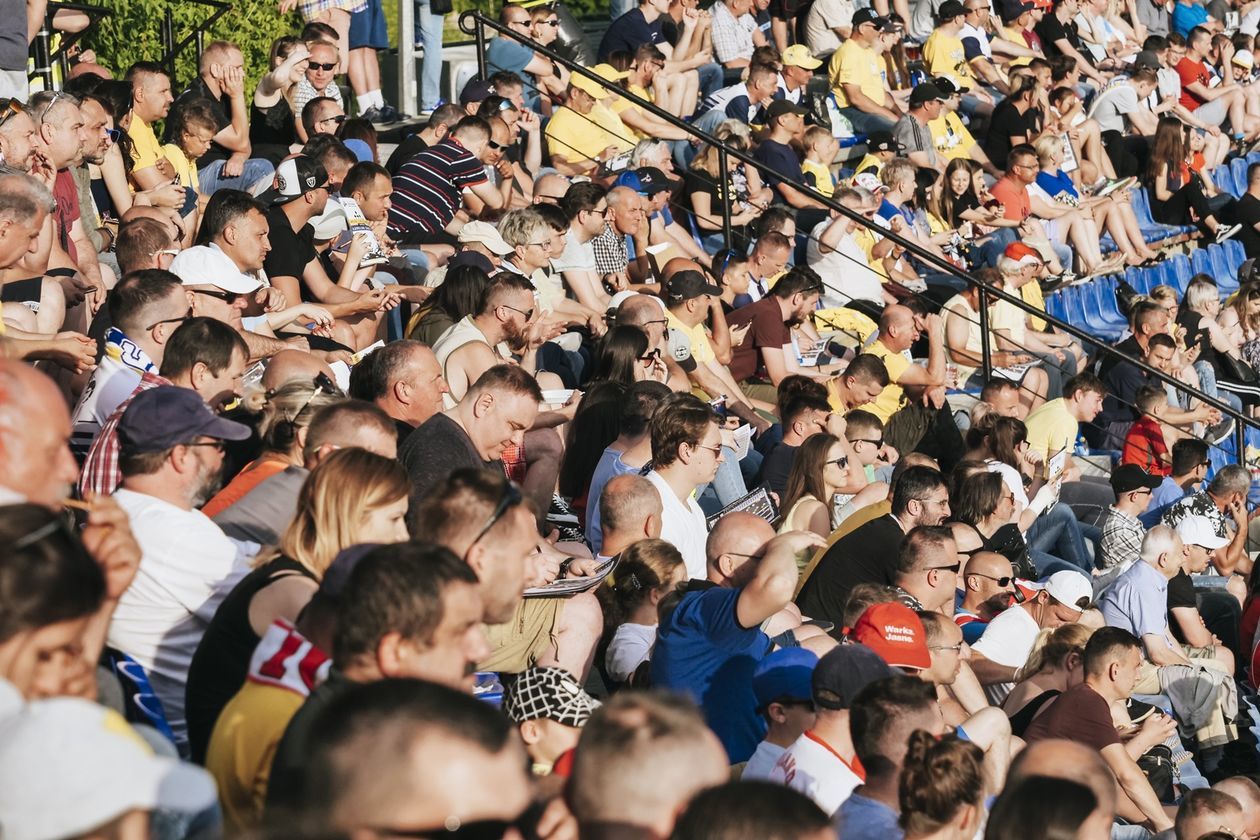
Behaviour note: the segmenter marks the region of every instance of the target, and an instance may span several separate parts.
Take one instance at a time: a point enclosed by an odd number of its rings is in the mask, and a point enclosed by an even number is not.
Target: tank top
[[[245,682],[252,654],[260,639],[254,631],[249,619],[249,606],[258,593],[282,577],[301,576],[314,581],[315,577],[306,567],[288,557],[280,556],[253,570],[237,584],[219,606],[204,635],[190,664],[186,689],[186,713],[190,746],[194,761],[203,762],[210,735],[221,711]]]

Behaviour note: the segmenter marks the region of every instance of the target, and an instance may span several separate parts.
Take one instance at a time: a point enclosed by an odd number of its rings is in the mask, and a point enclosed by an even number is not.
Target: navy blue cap
[[[812,697],[812,674],[818,662],[818,656],[806,648],[793,647],[776,650],[761,660],[753,671],[752,684],[758,709],[765,709],[771,702],[794,701],[810,701]]]
[[[131,454],[138,454],[164,451],[180,444],[191,443],[201,436],[224,440],[238,441],[247,439],[252,435],[249,426],[221,417],[213,412],[194,390],[173,386],[160,386],[141,392],[133,398],[121,417],[117,428],[122,451]]]

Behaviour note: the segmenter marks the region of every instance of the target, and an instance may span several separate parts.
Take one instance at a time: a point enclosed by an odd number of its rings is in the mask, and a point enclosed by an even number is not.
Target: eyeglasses
[[[882,448],[884,445],[884,438],[883,437],[874,440],[857,438],[849,441],[850,444],[865,443],[869,444],[876,448]]]
[[[312,62],[308,62],[308,69],[313,69],[325,71],[333,71],[337,66],[337,62],[329,63],[319,63],[311,61]]]
[[[170,248],[172,249],[163,249],[151,253],[151,256],[155,256],[170,255],[172,258],[176,256],[180,253],[179,249]]]
[[[536,836],[538,823],[542,813],[541,805],[533,804],[514,820],[482,820],[462,822],[451,816],[446,825],[430,828],[375,827],[370,829],[373,834],[382,837],[410,838],[414,840],[500,840],[514,829],[522,836],[531,837]]]
[[[967,576],[976,575],[994,581],[1000,587],[1005,587],[1010,585],[1014,579],[1013,577],[1009,576],[995,577],[983,573],[971,572]]]
[[[334,122],[338,124],[345,123],[346,117],[344,114],[339,114],[316,121],[316,124],[321,124],[329,122]]]
[[[552,241],[549,239],[539,242],[532,242],[526,243],[526,247],[538,247],[546,251],[551,251],[553,248]]]
[[[847,456],[841,456],[837,458],[829,460],[824,463],[827,465],[834,464],[843,467],[847,467],[848,463],[848,459]]]
[[[190,310],[181,317],[164,319],[157,321],[145,327],[144,330],[147,331],[151,330],[160,325],[174,323],[181,323],[189,320],[192,316],[192,310]]]
[[[592,209],[585,211],[593,215],[597,215],[602,218],[605,218],[610,208],[606,207],[602,209]]]
[[[695,448],[704,449],[708,450],[714,453],[715,457],[721,454],[721,450],[722,448],[720,444],[716,445],[706,445],[699,443],[695,444]]]
[[[14,115],[26,113],[22,103],[15,99],[9,99],[3,108],[3,112],[0,116],[0,127],[2,127],[6,121]]]
[[[535,310],[531,308],[530,310],[524,310],[505,304],[499,305],[524,316],[525,321],[529,321],[532,320]]]
[[[194,293],[205,295],[219,299],[225,302],[229,306],[233,304],[243,296],[239,293],[219,291],[197,290],[195,288]]]
[[[929,646],[929,651],[952,651],[960,654],[963,648],[963,642],[955,645],[949,645]]]
[[[503,492],[490,516],[469,545],[469,552],[505,514],[507,510],[522,503],[523,497],[519,487],[513,482],[509,480],[505,484]]]
[[[658,319],[656,320],[651,320],[643,322],[641,326],[646,327],[654,325],[668,325],[668,319]]]

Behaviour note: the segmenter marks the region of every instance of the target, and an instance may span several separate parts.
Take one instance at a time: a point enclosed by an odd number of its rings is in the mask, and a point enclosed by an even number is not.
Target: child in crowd
[[[846,423],[845,436],[865,473],[868,482],[889,482],[897,458],[897,451],[885,442],[883,422],[875,415],[862,409],[855,409],[845,415]]]
[[[805,648],[780,648],[768,655],[758,664],[752,675],[752,684],[758,711],[767,723],[767,732],[746,764],[741,775],[742,780],[769,780],[771,771],[781,755],[808,729],[812,727],[816,718],[812,696],[812,675],[818,661],[817,655]]]
[[[558,759],[576,747],[583,727],[600,703],[585,691],[569,672],[561,668],[534,666],[515,676],[504,690],[502,710],[517,727],[530,759],[533,773],[539,776],[550,775]]]
[[[1165,476],[1170,474],[1171,466],[1170,449],[1180,435],[1174,427],[1160,420],[1170,406],[1164,389],[1153,386],[1145,386],[1137,391],[1135,404],[1142,416],[1130,428],[1125,438],[1121,462],[1125,464],[1135,464],[1152,475]]]
[[[812,126],[804,132],[802,143],[805,153],[805,158],[801,165],[804,181],[822,195],[832,197],[837,182],[830,169],[840,150],[839,143],[829,130],[821,126]]]
[[[218,125],[208,99],[195,98],[181,102],[170,110],[171,136],[173,141],[164,145],[163,152],[175,171],[174,183],[185,189],[185,205],[180,209],[181,216],[187,216],[194,206],[204,207],[210,196],[200,195],[197,161],[210,149],[212,139],[218,131]]]
[[[639,667],[649,661],[655,641],[658,619],[657,609],[662,599],[687,578],[685,563],[677,548],[661,539],[648,539],[634,544],[623,553],[614,573],[598,592],[604,612],[606,635],[612,633],[604,659],[606,672],[611,679],[619,683],[629,682]]]

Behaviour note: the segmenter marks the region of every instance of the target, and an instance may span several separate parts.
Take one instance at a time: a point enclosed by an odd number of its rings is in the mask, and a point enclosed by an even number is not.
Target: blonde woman
[[[727,172],[719,172],[720,158],[717,147],[705,144],[693,160],[685,176],[683,194],[688,199],[692,213],[701,234],[722,231],[723,195],[729,196],[732,228],[743,227],[758,217],[767,206],[769,196],[761,189],[754,190],[751,181],[757,179],[757,188],[761,188],[759,174],[731,156],[727,156]],[[750,153],[751,143],[746,137],[733,133],[724,141],[732,148],[746,153]]]
[[[251,655],[264,632],[277,620],[293,622],[315,593],[326,570],[340,551],[360,543],[394,543],[409,539],[405,523],[411,484],[400,463],[356,447],[333,452],[309,475],[298,496],[297,511],[277,550],[260,554],[254,569],[237,584],[217,610],[191,662],[187,686],[189,738],[194,760],[203,761],[209,738],[220,711],[244,683]]]
[[[204,514],[212,518],[232,505],[263,481],[289,467],[302,467],[304,462],[303,449],[309,424],[319,410],[345,398],[334,386],[312,381],[292,381],[273,391],[261,392],[245,398],[246,407],[261,411],[262,415],[257,428],[263,449],[256,459],[248,464],[201,509]]]
[[[1040,632],[1026,663],[1015,675],[1017,685],[1001,706],[1011,720],[1012,734],[1021,738],[1038,714],[1046,708],[1053,699],[1084,680],[1083,661],[1084,649],[1094,629],[1085,625],[1075,623]]]

